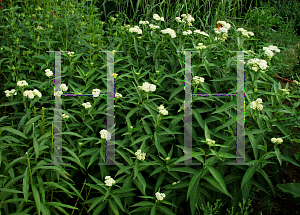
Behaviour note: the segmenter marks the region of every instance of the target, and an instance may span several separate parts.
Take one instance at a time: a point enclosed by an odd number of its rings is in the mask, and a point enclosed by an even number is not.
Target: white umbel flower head
[[[284,141],[280,138],[271,138],[271,140],[272,142],[278,144],[280,144]]]
[[[240,32],[241,32],[242,36],[247,37],[245,38],[250,38],[250,36],[254,36],[254,33],[250,31],[248,31],[242,28],[238,28],[237,31]]]
[[[204,45],[203,44],[203,43],[198,43],[198,47],[197,45],[196,49],[201,50],[201,49],[205,49],[208,48]]]
[[[92,92],[93,96],[94,97],[99,97],[99,95],[101,91],[100,90],[96,88],[95,90],[94,88]]]
[[[195,84],[199,85],[197,84],[204,83],[204,80],[206,80],[202,77],[195,76],[193,79],[193,80],[195,83]]]
[[[157,21],[164,21],[164,18],[159,16],[158,14],[153,14],[153,19]]]
[[[164,34],[168,34],[173,38],[177,37],[176,36],[176,34],[174,30],[170,28],[168,28],[160,31]]]
[[[90,102],[85,102],[87,103],[83,103],[82,106],[86,107],[84,108],[87,109],[91,108],[91,106]]]
[[[33,99],[34,98],[34,94],[32,90],[27,90],[23,92],[23,96],[27,96],[28,98]]]
[[[39,97],[40,99],[42,96],[42,94],[40,93],[41,92],[36,89],[34,89],[33,92],[34,95]]]
[[[167,196],[163,193],[156,192],[156,195],[155,193],[157,200],[162,200]]]
[[[136,155],[138,160],[145,160],[146,153],[142,153],[141,150],[137,150],[137,152],[135,152],[135,156]]]
[[[119,93],[116,93],[115,96],[115,98],[121,98],[123,96]]]
[[[145,25],[150,23],[147,21],[139,21],[139,24]]]
[[[69,52],[71,51],[67,52],[67,54],[71,57],[75,56],[74,55],[74,52]]]
[[[149,24],[149,26],[151,30],[156,30],[154,29],[161,28],[159,26],[151,24]]]
[[[194,34],[198,34],[203,35],[209,37],[209,34],[208,34],[203,31],[201,31],[197,29],[197,30],[194,31]]]
[[[188,31],[183,31],[183,35],[191,35],[192,33],[192,31],[190,30],[186,30]]]
[[[160,114],[164,115],[168,115],[168,111],[164,108],[164,105],[160,105],[157,109],[158,109]]]
[[[110,140],[111,138],[111,134],[106,130],[104,129],[99,132],[101,136],[101,140],[102,139]]]
[[[111,187],[114,183],[115,185],[115,181],[112,177],[111,179],[111,176],[106,176],[105,179],[104,183],[106,184],[104,185]]]
[[[250,103],[250,108],[256,110],[254,109],[261,110],[263,109],[263,105],[260,103],[262,103],[262,99],[258,98],[257,100]]]
[[[49,69],[46,69],[45,72],[46,76],[49,77],[53,76],[53,72]]]
[[[280,52],[280,48],[279,50],[278,47],[271,45],[268,46],[268,47],[271,51]]]
[[[54,94],[54,96],[60,96],[64,93],[61,91],[56,91]]]
[[[5,90],[6,97],[9,97],[13,95],[17,95],[17,92],[16,94],[15,89],[11,89],[13,90]]]
[[[139,26],[135,26],[131,28],[129,28],[129,32],[134,33],[142,34],[142,29],[139,28]]]
[[[146,92],[152,91],[153,93],[156,89],[156,86],[153,84],[149,84],[148,82],[144,82],[142,86],[142,90]]]
[[[62,118],[65,119],[69,119],[69,116],[65,114],[62,114]]]
[[[18,81],[17,84],[17,86],[22,87],[28,86],[28,83],[24,80],[20,81]]]
[[[216,142],[212,140],[207,138],[206,141],[206,142],[210,147],[214,145],[215,143]]]
[[[67,91],[68,89],[69,88],[65,85],[67,84],[61,84],[60,87],[62,91]]]
[[[281,89],[279,90],[283,92],[283,95],[289,95],[289,93],[290,95],[289,90],[283,89]]]

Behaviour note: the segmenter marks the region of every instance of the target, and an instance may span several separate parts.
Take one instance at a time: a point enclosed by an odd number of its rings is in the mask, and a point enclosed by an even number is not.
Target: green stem
[[[81,190],[80,193],[81,194],[83,189],[85,185],[86,180],[86,178],[84,182]],[[74,207],[76,207],[77,203],[79,199],[79,195],[78,197]],[[71,214],[72,215],[73,215],[74,211],[74,208]]]

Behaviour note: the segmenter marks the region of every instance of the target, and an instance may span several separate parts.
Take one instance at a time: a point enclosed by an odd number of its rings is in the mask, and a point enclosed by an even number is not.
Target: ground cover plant
[[[300,168],[294,146],[299,144],[300,80],[297,74],[283,86],[277,78],[286,66],[282,52],[288,48],[277,43],[279,37],[272,36],[272,27],[279,22],[271,9],[266,16],[259,12],[268,8],[259,8],[250,2],[253,8],[242,17],[245,5],[240,1],[204,1],[200,4],[194,1],[176,2],[159,2],[125,1],[126,7],[115,2],[110,2],[115,11],[107,11],[106,2],[82,1],[1,1],[1,25],[0,70],[1,74],[0,163],[0,214],[211,214],[250,214],[250,206],[258,191],[269,198],[278,196],[279,191],[286,192],[295,203],[299,202],[300,190],[299,181],[284,184],[279,177],[287,164]],[[192,117],[193,161],[202,165],[174,165],[184,161],[185,73],[186,50],[192,50],[192,94],[237,93],[237,64],[244,64],[245,82],[245,162],[253,165],[227,165],[236,161],[236,127],[237,101],[235,96],[192,96]],[[106,142],[111,138],[106,121],[108,76],[107,50],[111,52],[114,59],[113,72],[114,84],[115,161],[125,165],[98,165],[106,162]],[[58,149],[54,143],[55,128],[54,100],[61,97],[62,146]],[[46,51],[61,51],[61,91],[55,91],[55,53]],[[62,151],[63,162],[72,165],[45,165],[55,160],[54,150]],[[259,25],[254,21],[259,15],[269,25]],[[245,60],[237,61],[237,51],[242,51]],[[76,96],[63,96],[68,93],[76,93]],[[127,7],[132,8],[132,13],[127,12]]]

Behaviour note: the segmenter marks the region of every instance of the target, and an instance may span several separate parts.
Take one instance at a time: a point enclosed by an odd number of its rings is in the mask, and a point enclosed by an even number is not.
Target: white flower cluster
[[[45,72],[46,76],[49,77],[53,76],[53,72],[49,69],[46,69]]]
[[[161,106],[156,109],[158,109],[160,114],[167,115],[168,115],[168,111],[164,108],[164,105],[159,105]]]
[[[99,95],[101,91],[100,90],[96,88],[95,90],[94,88],[92,92],[93,96],[94,97],[99,97]]]
[[[192,31],[190,30],[186,30],[188,31],[183,31],[183,35],[188,35],[192,34]]]
[[[32,90],[34,91],[30,90],[28,90],[24,91],[23,96],[27,96],[28,98],[32,99],[36,96],[38,96],[40,99],[42,95],[37,89]]]
[[[268,69],[266,68],[270,66],[267,65],[267,61],[258,59],[256,58],[255,58],[253,59],[248,60],[246,65],[250,66],[251,68],[252,66],[252,71],[253,69],[256,73],[259,69],[260,67],[261,71],[261,72],[265,73],[266,72],[262,70]]]
[[[164,21],[164,18],[159,16],[158,14],[154,14],[153,17],[154,20],[160,21]]]
[[[119,93],[116,93],[115,96],[115,98],[121,98],[123,96]]]
[[[65,85],[67,84],[61,84],[60,87],[62,91],[67,91],[68,89],[69,88]]]
[[[203,31],[201,31],[198,29],[194,31],[194,34],[198,34],[203,35],[209,37],[209,34],[208,34]]]
[[[198,46],[196,46],[196,49],[202,50],[200,49],[205,49],[208,48],[204,45],[202,44],[204,43],[198,43]]]
[[[250,103],[250,108],[256,110],[254,109],[261,110],[263,109],[263,105],[260,103],[263,103],[262,99],[258,98],[257,100]]]
[[[283,91],[284,96],[286,94],[287,95],[291,94],[288,92],[290,91],[285,89],[281,89],[279,90]]]
[[[111,17],[109,18],[113,21],[116,21],[116,18],[115,17]]]
[[[206,143],[210,146],[213,146],[215,143],[216,142],[210,139],[206,139]]]
[[[214,38],[214,41],[218,40],[223,41],[225,41],[227,39],[228,35],[227,33],[223,33],[223,35],[222,36],[218,36]]]
[[[272,58],[274,54],[273,51],[277,52],[281,52],[280,51],[276,46],[271,45],[267,47],[263,47],[264,52],[265,50],[265,54],[271,61],[271,57]]]
[[[101,136],[101,140],[102,139],[110,140],[111,138],[111,134],[106,130],[104,129],[99,132]]]
[[[65,114],[62,114],[63,119],[69,119],[69,116]]]
[[[197,85],[204,82],[205,79],[202,77],[195,76],[193,79],[193,82],[194,80]]]
[[[224,33],[228,33],[228,31],[231,27],[231,26],[230,24],[225,22],[226,21],[218,21],[217,24],[218,24],[218,28],[214,28],[215,33],[219,34]]]
[[[13,95],[17,95],[17,92],[16,94],[15,89],[11,89],[13,90],[5,90],[6,97],[9,97]]]
[[[74,55],[74,52],[67,52],[67,54],[71,57],[75,56]]]
[[[183,14],[181,15],[182,19],[182,21],[180,17],[177,17],[174,19],[180,23],[186,23],[189,25],[187,26],[192,26],[192,22],[196,21],[195,20],[190,14]]]
[[[175,185],[181,182],[179,181],[177,182],[173,182],[172,185]]]
[[[24,80],[20,81],[18,81],[17,84],[17,86],[24,87],[24,86],[28,86],[28,83]]]
[[[139,28],[139,26],[135,26],[131,28],[129,28],[129,32],[134,33],[142,34],[142,29]]]
[[[91,106],[90,102],[85,102],[87,103],[83,103],[82,106],[86,107],[84,108],[87,109],[91,108]]]
[[[150,23],[147,21],[139,21],[139,24],[145,25]]]
[[[156,86],[153,84],[149,84],[148,82],[144,82],[142,86],[141,87],[142,90],[146,92],[152,91],[153,93],[156,89]]]
[[[42,30],[44,29],[40,26],[38,26],[37,25],[36,30]]]
[[[273,138],[270,140],[274,143],[280,144],[284,141],[280,138]]]
[[[136,155],[138,160],[145,160],[146,153],[142,153],[141,150],[137,150],[137,152],[135,152],[135,156]]]
[[[161,28],[159,26],[151,24],[149,24],[149,26],[151,30],[156,30],[154,29]]]
[[[176,34],[174,30],[170,28],[168,28],[160,31],[164,34],[168,34],[173,38],[177,37],[176,36]]]
[[[115,185],[115,182],[113,178],[110,177],[112,176],[107,176],[105,177],[105,181],[104,181],[106,186],[107,186],[111,187],[114,183]]]
[[[238,28],[237,31],[242,33],[242,37],[243,36],[247,38],[250,38],[250,36],[254,36],[254,33],[250,31],[248,31],[242,28]]]
[[[156,192],[156,195],[155,193],[157,200],[162,200],[167,196],[163,193]]]

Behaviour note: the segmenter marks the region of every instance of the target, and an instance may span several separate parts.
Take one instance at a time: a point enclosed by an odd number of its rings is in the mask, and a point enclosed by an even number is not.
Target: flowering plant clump
[[[105,179],[104,184],[105,182],[105,185],[109,187],[113,186],[114,183],[115,185],[115,180],[110,176],[106,176]]]
[[[90,102],[85,102],[87,103],[83,103],[82,106],[86,107],[84,108],[87,109],[91,108],[91,106]]]
[[[155,193],[157,200],[162,200],[167,196],[163,193],[156,192],[156,195]]]
[[[123,96],[119,93],[116,93],[115,95],[115,99],[116,97],[117,99],[122,97]]]
[[[146,153],[142,153],[141,150],[137,150],[137,152],[135,152],[135,156],[136,155],[138,160],[145,160]]]
[[[261,110],[263,109],[263,105],[261,104],[262,102],[263,104],[262,99],[258,98],[257,100],[250,103],[250,108],[256,110],[254,109]]]
[[[158,109],[160,114],[164,115],[168,115],[168,111],[164,108],[164,105],[160,105],[157,109]]]
[[[17,92],[15,92],[15,89],[11,89],[13,90],[5,90],[6,97],[9,97],[13,95],[17,95]]]

